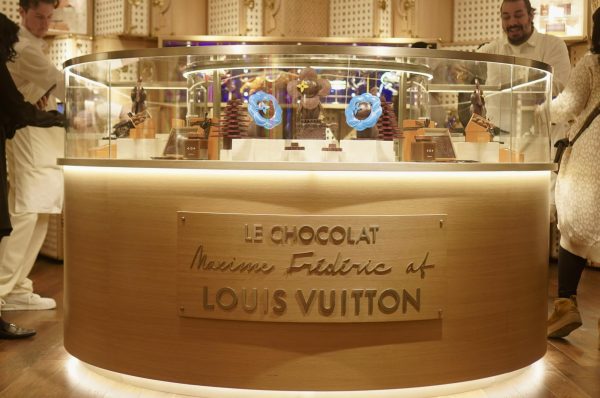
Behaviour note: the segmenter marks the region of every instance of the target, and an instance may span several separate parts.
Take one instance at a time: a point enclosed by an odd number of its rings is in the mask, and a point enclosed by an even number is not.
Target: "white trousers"
[[[47,231],[49,219],[49,214],[27,213],[14,213],[14,194],[9,194],[9,212],[13,230],[10,235],[3,238],[0,242],[0,299],[10,294],[25,294],[33,292],[33,285],[28,276],[33,267],[38,254],[43,244]]]

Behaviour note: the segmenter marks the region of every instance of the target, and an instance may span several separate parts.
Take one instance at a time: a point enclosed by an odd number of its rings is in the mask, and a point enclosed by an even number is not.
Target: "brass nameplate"
[[[279,322],[374,322],[437,319],[441,317],[445,295],[444,269],[446,261],[445,215],[369,216],[319,216],[229,214],[178,212],[178,265],[177,280],[179,312],[180,316],[218,319]]]

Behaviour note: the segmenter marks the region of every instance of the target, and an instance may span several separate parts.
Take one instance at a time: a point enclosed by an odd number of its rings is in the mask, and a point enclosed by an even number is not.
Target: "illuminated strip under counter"
[[[249,162],[202,160],[131,160],[109,159],[73,159],[59,158],[56,163],[63,166],[114,167],[133,168],[197,169],[234,170],[262,170],[317,171],[378,171],[401,172],[429,172],[433,171],[446,172],[508,171],[551,171],[556,170],[556,164],[552,163],[427,163],[405,162],[357,163],[297,162]]]

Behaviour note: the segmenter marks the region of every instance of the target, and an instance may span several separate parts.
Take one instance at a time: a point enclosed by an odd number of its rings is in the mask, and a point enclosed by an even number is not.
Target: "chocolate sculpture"
[[[243,107],[243,102],[239,99],[234,98],[229,100],[221,115],[220,125],[221,131],[221,135],[223,138],[223,149],[232,149],[232,139],[245,138],[248,134],[247,129],[249,123],[246,110]]]
[[[471,95],[470,99],[471,103],[471,113],[479,115],[485,118],[486,114],[485,99],[484,99],[482,90],[481,90],[479,85],[479,81],[476,77],[475,82],[475,89]]]
[[[307,67],[300,72],[298,79],[290,81],[287,86],[287,91],[294,101],[299,98],[299,104],[297,112],[296,134],[297,138],[310,138],[325,139],[325,134],[326,125],[323,121],[321,100],[321,96],[325,96],[331,91],[331,83],[326,79],[320,79],[314,69]]]
[[[397,123],[397,117],[394,111],[391,103],[387,102],[384,96],[381,96],[380,98],[382,110],[382,114],[379,118],[376,124],[378,136],[376,137],[380,140],[388,141],[392,141],[399,136],[399,131]]]
[[[146,99],[146,94],[145,90],[142,86],[142,78],[140,77],[137,82],[136,86],[134,86],[131,92],[132,107],[131,112],[134,115],[138,114],[142,112],[147,108],[145,103]]]
[[[282,122],[282,111],[276,98],[272,95],[262,91],[258,91],[251,95],[248,102],[248,111],[254,122],[259,126],[270,130]]]
[[[375,126],[382,113],[382,108],[380,99],[376,96],[368,93],[364,93],[353,98],[345,109],[346,123],[357,131],[357,138],[376,138],[377,134],[371,128]]]

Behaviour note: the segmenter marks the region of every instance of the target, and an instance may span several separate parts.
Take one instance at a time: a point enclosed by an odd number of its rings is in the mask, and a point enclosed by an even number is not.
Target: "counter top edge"
[[[108,167],[133,168],[189,169],[222,170],[263,170],[286,171],[373,171],[396,172],[428,172],[432,171],[447,172],[466,171],[470,172],[483,171],[551,171],[556,169],[556,165],[552,163],[451,163],[447,162],[433,163],[401,162],[344,163],[306,162],[257,162],[201,160],[140,160],[118,159],[74,159],[58,158],[57,164],[63,166]]]

